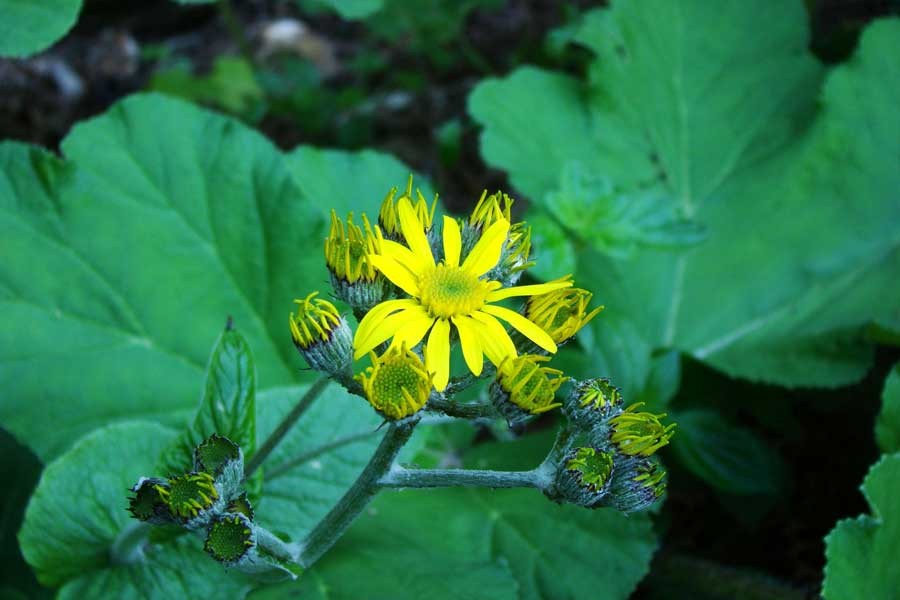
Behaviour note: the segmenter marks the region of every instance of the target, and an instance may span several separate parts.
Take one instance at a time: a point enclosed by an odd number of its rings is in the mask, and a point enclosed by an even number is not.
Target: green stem
[[[387,488],[414,488],[459,487],[511,488],[530,487],[542,490],[547,488],[552,481],[550,472],[542,466],[529,471],[504,471],[453,469],[427,469],[409,470],[396,465],[377,482],[379,486]]]
[[[266,459],[271,452],[290,430],[312,403],[329,383],[327,378],[322,377],[313,383],[292,410],[269,436],[245,467],[245,479],[249,478],[253,473]]]
[[[121,531],[114,541],[110,549],[110,559],[113,564],[125,565],[134,564],[140,562],[144,555],[144,548],[148,542],[148,536],[153,526],[147,522],[135,521],[128,523]]]
[[[316,562],[343,534],[350,525],[379,491],[378,482],[390,468],[403,445],[409,440],[417,421],[409,420],[390,424],[379,446],[363,471],[351,487],[334,507],[322,519],[309,534],[304,542],[298,558],[299,564],[306,568]]]
[[[259,548],[264,552],[283,562],[297,562],[300,549],[299,545],[287,543],[282,540],[267,530],[261,527],[256,527],[256,537]]]
[[[321,455],[332,451],[336,449],[368,438],[376,434],[376,430],[351,434],[314,448],[291,459],[271,469],[267,469],[266,474],[266,479],[270,481],[285,474],[296,467],[309,461]]]
[[[427,404],[426,409],[442,413],[449,416],[466,419],[489,418],[493,418],[497,416],[496,410],[492,404],[485,402],[461,403],[449,400],[444,395],[432,395]]]

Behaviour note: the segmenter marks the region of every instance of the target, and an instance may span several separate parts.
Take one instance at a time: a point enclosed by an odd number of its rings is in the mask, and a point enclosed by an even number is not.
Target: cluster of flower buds
[[[243,455],[239,446],[224,436],[213,434],[194,449],[193,470],[165,478],[141,477],[132,488],[132,495],[129,501],[129,511],[135,519],[155,524],[175,524],[189,530],[206,534],[204,549],[216,560],[228,566],[240,566],[258,561],[257,542],[257,528],[253,522],[254,512],[243,485],[244,467]]]
[[[668,443],[674,432],[675,424],[664,425],[661,421],[666,415],[639,411],[643,403],[637,403],[624,408],[621,392],[606,379],[595,379],[577,383],[563,405],[572,437],[557,468],[555,487],[548,494],[551,498],[590,507],[608,506],[627,513],[643,510],[654,504],[664,493],[666,486],[666,473],[653,454]]]

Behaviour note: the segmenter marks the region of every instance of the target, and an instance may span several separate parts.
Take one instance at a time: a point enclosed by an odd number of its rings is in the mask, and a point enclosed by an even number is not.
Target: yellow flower
[[[530,297],[526,304],[525,314],[531,320],[537,324],[549,334],[556,343],[561,343],[573,337],[580,329],[594,318],[604,307],[598,307],[587,313],[587,308],[592,298],[592,294],[586,290],[578,288],[561,289],[539,297]],[[556,281],[570,281],[571,277],[565,277]]]
[[[465,362],[476,377],[482,373],[484,355],[497,367],[507,357],[517,357],[517,351],[509,335],[498,319],[505,321],[548,352],[556,352],[556,345],[546,332],[519,313],[492,303],[511,297],[536,295],[571,286],[569,281],[504,288],[500,282],[481,278],[498,263],[510,226],[506,219],[500,219],[487,228],[461,264],[461,233],[457,221],[445,216],[443,220],[443,261],[436,263],[422,224],[409,200],[402,197],[397,204],[397,214],[407,246],[384,238],[381,242],[381,254],[369,256],[372,264],[410,297],[382,302],[369,311],[359,324],[354,340],[354,359],[359,358],[389,338],[396,344],[404,343],[411,349],[428,335],[424,353],[427,372],[434,374],[434,386],[441,392],[449,382],[450,342],[451,325],[457,329]]]
[[[296,315],[289,314],[289,324],[295,346],[302,348],[307,348],[319,342],[326,342],[330,340],[333,332],[341,325],[341,317],[335,306],[326,300],[315,298],[318,292],[312,292],[304,300],[295,299],[294,302],[298,305]]]
[[[561,370],[540,366],[551,359],[537,355],[524,355],[519,357],[505,360],[498,370],[496,382],[502,392],[496,400],[500,405],[506,400],[528,414],[537,415],[561,406],[561,403],[555,402],[555,395],[560,386],[568,379]],[[503,413],[508,412],[498,406]]]
[[[372,354],[372,367],[367,368],[366,372],[355,377],[362,385],[368,402],[380,413],[390,419],[399,420],[418,412],[427,402],[432,386],[432,380],[419,356],[402,345],[390,347],[381,357]]]
[[[353,283],[359,280],[374,281],[377,273],[366,257],[377,251],[377,239],[373,233],[367,217],[362,215],[363,227],[361,228],[353,222],[353,212],[349,213],[346,224],[338,218],[336,212],[332,209],[330,235],[326,238],[324,249],[326,264],[330,272],[339,280]]]
[[[482,194],[471,215],[469,221],[471,226],[483,229],[489,226],[499,220],[504,219],[511,222],[511,207],[514,202],[514,200],[506,194],[499,191],[488,196],[486,189]]]

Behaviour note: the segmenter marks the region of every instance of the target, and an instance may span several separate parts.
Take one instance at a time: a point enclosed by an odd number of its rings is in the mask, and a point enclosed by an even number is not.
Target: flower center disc
[[[420,278],[419,284],[420,290],[420,302],[432,316],[443,318],[461,315],[467,315],[483,307],[490,288],[487,282],[479,280],[477,276],[467,272],[461,268],[439,264],[427,274]]]

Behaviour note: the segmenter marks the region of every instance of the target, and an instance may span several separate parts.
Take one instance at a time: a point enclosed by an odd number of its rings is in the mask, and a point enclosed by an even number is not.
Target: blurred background
[[[391,154],[427,178],[448,211],[461,214],[471,208],[484,190],[502,189],[517,198],[516,211],[523,216],[536,196],[518,187],[498,161],[486,161],[480,141],[482,127],[469,108],[471,93],[484,79],[502,77],[527,64],[584,79],[590,77],[595,52],[582,39],[584,15],[605,5],[591,1],[511,0],[227,0],[197,5],[163,1],[86,0],[74,28],[50,48],[27,58],[0,58],[0,138],[32,143],[56,151],[74,124],[102,113],[127,95],[146,90],[177,97],[238,119],[287,151],[303,145],[351,150],[372,149]],[[861,378],[819,389],[738,379],[692,355],[653,347],[646,352],[662,371],[675,360],[675,384],[660,370],[659,384],[671,388],[664,402],[686,414],[719,415],[714,427],[683,427],[662,455],[671,477],[667,503],[653,518],[661,542],[649,572],[634,594],[634,598],[818,598],[825,558],[823,539],[839,519],[870,511],[858,487],[880,453],[871,430],[881,407],[884,381],[900,354],[894,333],[873,325],[864,331],[874,358]],[[3,429],[4,455],[17,457],[3,462],[4,477],[17,483],[0,501],[0,573],[14,583],[3,593],[15,598],[47,595],[28,572],[15,539],[26,502],[39,478],[41,461]],[[847,61],[856,52],[861,33],[872,21],[900,13],[897,0],[806,0],[811,52],[827,69]],[[471,451],[493,439],[489,431],[472,436],[452,432],[433,450],[449,456]],[[574,371],[590,369],[590,352],[573,351],[565,358]],[[602,305],[612,302],[605,289],[580,279]],[[556,425],[548,416],[529,431],[540,437]],[[763,13],[759,23],[747,24],[748,31],[769,26]],[[701,447],[720,449],[715,456],[697,456]]]

